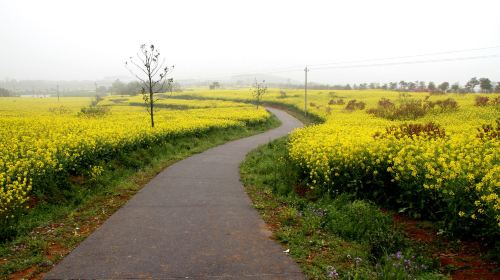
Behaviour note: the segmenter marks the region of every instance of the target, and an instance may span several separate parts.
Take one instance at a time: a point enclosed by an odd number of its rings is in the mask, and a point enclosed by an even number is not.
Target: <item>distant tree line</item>
[[[118,79],[116,79],[109,88],[101,87],[97,89],[104,88],[99,91],[101,91],[108,92],[112,94],[121,95],[136,95],[140,93],[141,93],[141,84],[137,81],[133,81],[126,83],[123,82]]]
[[[17,94],[51,94],[56,91],[57,86],[59,86],[61,93],[62,91],[69,92],[95,92],[95,84],[104,85],[109,86],[112,81],[106,80],[100,80],[96,81],[88,80],[72,80],[68,81],[60,80],[25,80],[5,79],[0,81],[0,88],[8,89],[11,93],[15,92]]]
[[[420,92],[443,93],[451,92],[454,93],[470,93],[477,92],[478,88],[481,93],[500,93],[500,82],[494,83],[489,78],[480,78],[472,77],[463,87],[458,83],[451,84],[447,81],[437,84],[433,82],[415,81],[404,81],[385,83],[384,84],[378,83],[369,83],[353,84],[352,86],[348,84],[342,88],[337,89],[351,89],[358,90],[375,89],[392,90],[412,92]]]
[[[308,83],[308,88],[312,89],[323,90],[330,90],[328,89],[335,90],[349,90],[353,89],[350,84],[344,85],[333,85],[314,83]]]
[[[133,81],[125,83],[117,79],[112,84],[109,88],[99,87],[97,92],[99,93],[103,92],[104,93],[109,92],[110,94],[121,95],[137,95],[141,93],[142,88],[141,83],[137,81]],[[182,92],[181,84],[175,82],[165,86],[165,90],[168,92]]]
[[[357,84],[335,85],[312,83],[308,83],[308,88],[319,90],[360,90],[375,89],[401,91],[414,92],[448,93],[446,92],[459,93],[471,93],[475,92],[488,93],[500,93],[500,82],[493,83],[489,78],[480,78],[472,77],[466,84],[462,86],[458,83],[451,84],[447,81],[437,84],[435,82],[413,81],[404,81],[384,83],[363,83]],[[303,84],[296,84],[292,85],[288,84],[270,84],[271,87],[290,88],[294,88],[298,89],[303,87]]]
[[[100,96],[109,94],[120,95],[136,95],[140,94],[142,88],[139,82],[135,81],[130,82],[126,83],[121,81],[117,79],[108,87],[95,85],[95,90],[80,90],[62,91],[60,92],[61,96],[92,96],[96,94]],[[18,96],[22,94],[29,94],[33,95],[40,94],[49,94],[55,96],[57,93],[56,89],[53,88],[41,90],[18,90],[15,92],[2,87],[0,87],[0,97]],[[182,89],[179,83],[173,83],[166,86],[165,89],[168,92],[181,92]]]
[[[8,90],[4,88],[0,88],[0,97],[6,97],[15,96],[14,93],[13,93]]]

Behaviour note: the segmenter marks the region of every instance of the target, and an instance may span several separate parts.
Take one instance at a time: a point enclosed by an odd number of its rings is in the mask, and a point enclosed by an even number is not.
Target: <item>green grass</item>
[[[275,108],[280,109],[285,111],[299,120],[306,125],[321,123],[325,121],[318,115],[312,112],[311,112],[306,116],[303,110],[292,104],[288,104],[284,102],[268,100],[261,101],[261,106],[266,106]],[[207,96],[197,95],[192,95],[187,94],[183,95],[180,95],[169,97],[173,99],[190,100],[216,100],[238,102],[251,104],[255,103],[253,99],[249,98],[227,97]]]
[[[410,241],[394,223],[391,216],[383,212],[374,204],[365,200],[358,200],[348,195],[342,195],[335,198],[326,198],[301,184],[297,170],[287,158],[286,137],[265,145],[250,153],[241,166],[242,180],[256,208],[274,232],[274,236],[286,249],[290,249],[290,254],[302,268],[308,279],[447,279],[437,272],[437,264],[427,255],[426,251]]]
[[[131,153],[125,154],[114,160],[106,163],[107,167],[97,181],[86,181],[81,178],[74,178],[72,186],[65,194],[64,198],[56,203],[41,202],[10,226],[11,233],[14,237],[0,244],[0,279],[12,277],[17,278],[25,277],[30,278],[48,270],[75,247],[91,233],[153,177],[166,167],[193,154],[198,153],[228,141],[256,134],[278,126],[281,122],[273,116],[266,122],[245,127],[213,130],[205,135],[178,138],[175,142],[168,142],[152,147],[139,149]]]

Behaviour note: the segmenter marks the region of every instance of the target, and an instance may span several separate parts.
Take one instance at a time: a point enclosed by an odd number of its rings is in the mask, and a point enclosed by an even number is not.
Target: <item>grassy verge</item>
[[[241,166],[242,179],[249,195],[258,211],[274,232],[274,237],[288,249],[291,256],[295,259],[309,279],[443,279],[447,278],[437,272],[438,265],[428,254],[426,249],[410,240],[395,224],[391,216],[381,210],[371,202],[344,195],[332,199],[322,198],[311,190],[300,185],[297,169],[287,159],[286,138],[282,138],[251,152]]]
[[[306,125],[322,123],[325,121],[320,116],[310,112],[306,117],[303,110],[293,105],[284,102],[272,101],[266,101],[262,101],[262,105],[279,109],[283,110],[298,119]],[[197,95],[178,95],[169,97],[173,99],[196,100],[214,100],[229,101],[253,104],[256,102],[250,98],[247,99],[243,98],[231,98],[213,97],[209,97]]]
[[[323,121],[317,116],[309,114],[310,115],[305,116],[304,111],[303,111],[292,105],[288,105],[283,103],[273,102],[263,102],[264,107],[265,106],[270,107],[282,110],[286,112],[302,122],[305,125],[310,125],[322,123]]]
[[[39,203],[18,221],[15,230],[17,234],[13,240],[0,244],[0,279],[19,279],[24,278],[35,279],[39,278],[97,228],[150,180],[163,169],[177,161],[228,141],[256,134],[278,126],[280,121],[273,116],[266,122],[245,127],[214,130],[204,135],[178,138],[176,142],[170,142],[147,148],[142,148],[107,163],[107,167],[97,181],[86,181],[81,178],[74,178],[74,183],[66,199],[55,204],[51,203]]]

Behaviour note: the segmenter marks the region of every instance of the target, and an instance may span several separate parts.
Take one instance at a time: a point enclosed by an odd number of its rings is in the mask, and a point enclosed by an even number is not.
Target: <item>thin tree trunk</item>
[[[150,100],[150,107],[151,123],[153,129],[154,127],[154,103],[153,96],[152,79],[152,75],[150,70],[148,67],[149,88]]]
[[[153,94],[151,89],[150,92],[150,107],[151,123],[151,124],[154,129],[154,110],[153,105],[154,107],[153,100]]]

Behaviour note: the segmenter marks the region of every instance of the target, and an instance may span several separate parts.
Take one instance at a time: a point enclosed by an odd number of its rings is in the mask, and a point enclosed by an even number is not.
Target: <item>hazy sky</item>
[[[128,57],[135,54],[141,43],[154,43],[171,64],[177,66],[172,76],[177,79],[194,78],[218,78],[237,73],[270,72],[281,67],[312,65],[340,61],[362,60],[496,46],[500,46],[500,0],[434,0],[406,1],[402,0],[356,1],[314,1],[310,0],[294,1],[253,0],[167,1],[47,1],[0,0],[0,78],[65,80],[100,79],[106,76],[128,75],[123,63]],[[463,81],[473,76],[485,76],[500,82],[500,57],[477,60],[358,68],[314,69],[309,73],[311,81],[334,83],[379,82],[404,79],[408,80]],[[357,63],[363,64],[494,55],[500,55],[500,48],[486,50],[395,60]],[[303,71],[275,74],[301,80]]]

